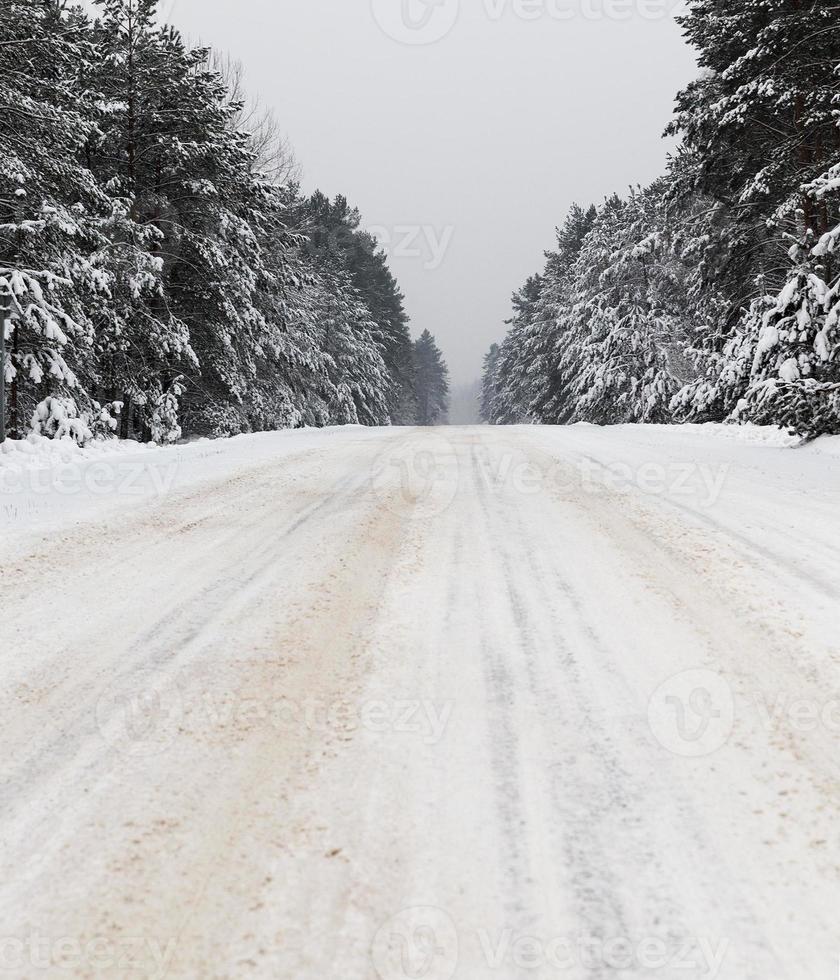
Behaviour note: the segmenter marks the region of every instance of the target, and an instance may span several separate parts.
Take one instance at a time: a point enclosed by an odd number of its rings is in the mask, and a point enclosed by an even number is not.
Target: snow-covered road
[[[0,736],[3,745],[0,826],[0,976],[451,980],[694,978],[733,980],[835,980],[838,971],[840,874],[840,457],[829,443],[796,450],[717,428],[338,430],[267,435],[89,460],[61,471],[6,468],[0,503]]]

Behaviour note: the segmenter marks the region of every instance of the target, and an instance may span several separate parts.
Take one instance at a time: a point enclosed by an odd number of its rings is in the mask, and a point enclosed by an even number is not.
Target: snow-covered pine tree
[[[388,403],[391,381],[383,358],[381,346],[374,335],[378,326],[371,321],[368,309],[354,288],[346,272],[321,269],[311,276],[304,289],[305,301],[310,328],[318,338],[318,348],[322,353],[323,375],[316,378],[307,398],[306,412],[318,425],[337,424],[389,425]]]
[[[495,399],[499,380],[498,375],[498,363],[500,348],[499,344],[492,344],[488,352],[484,357],[482,379],[479,416],[481,421],[486,424],[497,424],[495,412]]]
[[[354,284],[363,298],[378,329],[385,363],[391,381],[389,399],[389,414],[394,425],[413,425],[417,411],[413,370],[412,343],[409,327],[409,319],[404,306],[404,297],[387,263],[387,258],[374,237],[365,231],[361,231],[355,236],[356,248],[352,249],[350,267]]]
[[[714,289],[717,309],[706,321],[704,377],[681,392],[674,405],[679,414],[690,419],[737,417],[803,425],[808,416],[805,391],[822,404],[826,396],[808,362],[799,367],[806,374],[791,383],[777,373],[795,374],[793,365],[812,344],[808,329],[801,331],[804,346],[787,347],[789,305],[799,308],[801,316],[818,315],[819,300],[813,295],[814,275],[824,282],[832,280],[831,259],[822,262],[822,269],[809,268],[809,240],[828,233],[840,184],[832,182],[830,165],[840,148],[836,117],[840,80],[836,70],[840,10],[834,6],[789,0],[757,0],[734,7],[715,0],[694,0],[683,23],[708,73],[679,96],[674,130],[685,135],[684,151],[673,173],[676,190],[700,190],[715,202],[699,248],[703,285]],[[759,335],[769,344],[777,324],[781,344],[768,348],[755,364]],[[800,242],[792,249],[793,266],[785,259],[786,241],[793,234]],[[731,414],[748,392],[742,413]],[[710,305],[698,303],[699,321]],[[815,419],[826,413],[814,405]]]
[[[535,327],[531,335],[528,358],[531,363],[531,385],[534,393],[529,409],[532,417],[549,425],[567,417],[571,406],[569,385],[560,368],[568,341],[569,318],[572,306],[572,271],[583,244],[597,217],[597,209],[593,206],[585,208],[573,203],[562,225],[556,229],[557,249],[547,254],[542,286],[534,317]]]
[[[818,235],[828,230],[829,218],[825,200],[816,202],[803,192],[803,186],[819,176],[840,146],[833,102],[838,93],[837,38],[840,33],[840,6],[804,0],[748,0],[734,5],[723,0],[691,0],[688,12],[681,20],[687,39],[697,50],[703,76],[678,95],[676,117],[671,130],[683,136],[689,163],[678,176],[683,188],[701,192],[727,206],[736,232],[730,234],[729,260],[734,281],[747,285],[763,274],[770,289],[781,285],[787,270],[778,260],[780,231],[793,232],[793,216],[802,209],[806,225]]]
[[[417,423],[422,426],[432,426],[446,424],[449,402],[449,372],[442,353],[433,336],[428,330],[424,330],[414,344],[414,359],[418,410]]]
[[[301,229],[308,238],[307,251],[319,268],[342,269],[350,276],[353,286],[367,307],[371,322],[376,325],[374,334],[380,344],[390,381],[388,398],[389,414],[394,424],[412,424],[416,415],[414,388],[412,346],[403,296],[387,264],[387,258],[374,237],[361,229],[361,218],[358,209],[352,208],[341,194],[332,200],[318,190],[313,195],[302,203],[300,214]]]
[[[538,393],[533,373],[536,362],[536,344],[541,325],[538,320],[539,305],[543,284],[542,276],[536,275],[528,278],[522,289],[513,294],[512,301],[514,312],[512,318],[507,321],[508,331],[498,351],[496,370],[497,377],[493,405],[493,420],[495,424],[508,425],[532,421],[531,405]]]
[[[342,198],[326,202],[332,244],[325,255],[304,241],[309,203],[301,199],[270,126],[247,129],[238,89],[229,90],[206,49],[189,50],[176,32],[157,23],[156,0],[99,0],[96,21],[59,0],[10,0],[3,8],[0,73],[0,277],[16,294],[6,360],[11,430],[19,434],[32,418],[43,433],[87,438],[92,431],[113,431],[116,402],[124,407],[120,433],[165,441],[179,437],[185,424],[190,432],[225,433],[280,426],[356,420],[369,424],[414,420],[413,350],[401,293],[374,238],[359,230],[358,216]]]
[[[670,401],[692,373],[686,354],[690,332],[685,290],[685,270],[671,246],[663,204],[664,187],[660,181],[644,191],[633,191],[625,202],[613,198],[606,203],[586,238],[574,267],[569,342],[559,362],[572,399],[570,419],[606,423],[638,421],[670,422]]]
[[[10,434],[22,435],[32,423],[36,431],[52,435],[70,435],[82,442],[110,414],[88,397],[93,377],[90,304],[107,293],[107,286],[88,256],[99,240],[93,218],[103,205],[101,195],[77,156],[90,128],[90,100],[78,81],[81,70],[94,59],[83,16],[77,11],[66,14],[61,3],[42,0],[18,0],[4,4],[2,15],[3,42],[0,52],[0,279],[11,288],[15,301],[7,343],[6,375]]]
[[[754,301],[741,329],[727,352],[726,368],[722,373],[720,383],[728,386],[729,394],[740,393],[732,412],[732,420],[781,425],[809,439],[827,432],[840,432],[840,335],[838,294],[840,282],[830,289],[822,276],[825,267],[822,262],[828,250],[832,250],[838,236],[828,232],[816,246],[809,228],[801,240],[794,242],[789,251],[791,266],[787,281],[778,295]]]
[[[560,364],[567,342],[568,319],[571,307],[570,289],[572,269],[583,243],[597,216],[597,209],[573,204],[562,226],[556,229],[557,245],[555,251],[547,252],[544,273],[530,277],[523,288],[513,295],[513,317],[507,321],[508,330],[503,342],[492,349],[492,359],[485,363],[482,403],[482,418],[490,424],[513,424],[526,421],[553,422],[563,417],[569,407],[568,380],[561,375]]]
[[[829,229],[817,240],[804,211],[798,214],[799,235],[791,238],[787,252],[788,271],[784,285],[776,292],[769,291],[764,277],[759,278],[754,289],[758,293],[721,346],[707,359],[705,376],[680,392],[674,407],[687,419],[721,418],[783,425],[810,438],[825,432],[838,431],[838,347],[840,340],[838,332],[840,280],[836,258],[840,228]],[[811,215],[835,194],[840,184],[840,167],[832,167],[801,190],[814,202]]]
[[[109,298],[93,311],[102,394],[124,403],[121,435],[169,441],[181,435],[178,405],[186,370],[197,370],[198,358],[191,344],[189,328],[175,310],[168,290],[171,278],[171,260],[178,247],[178,211],[172,202],[178,189],[170,184],[169,153],[181,153],[180,140],[166,137],[190,116],[191,103],[178,104],[184,93],[178,83],[187,69],[174,41],[167,47],[166,30],[156,23],[156,0],[95,0],[101,12],[91,31],[98,58],[85,72],[85,86],[99,94],[95,128],[84,146],[84,159],[101,188],[110,196],[110,207],[100,226],[106,241],[92,258],[109,282]]]
[[[290,216],[296,192],[295,187],[279,187],[275,189],[277,207],[260,224],[258,232],[268,275],[263,278],[257,300],[265,325],[257,340],[253,355],[255,378],[248,388],[244,404],[251,427],[257,430],[323,425],[328,423],[328,413],[319,393],[323,391],[328,377],[328,359],[321,346],[321,328],[312,304],[314,275],[302,250],[303,238],[290,231],[284,219]]]
[[[288,287],[289,259],[296,245],[283,220],[288,209],[287,194],[256,169],[251,134],[235,129],[240,107],[232,101],[206,49],[188,49],[176,31],[157,25],[154,0],[100,0],[104,13],[95,30],[104,53],[100,82],[107,94],[97,140],[88,147],[90,166],[116,197],[112,221],[117,255],[113,309],[109,320],[104,317],[99,336],[115,387],[123,386],[130,409],[125,416],[147,435],[177,438],[183,421],[191,432],[218,435],[300,421],[300,403],[291,398],[292,384],[271,376],[282,366],[265,363],[273,350],[292,354],[288,337],[279,336],[287,323],[266,319],[277,315]]]

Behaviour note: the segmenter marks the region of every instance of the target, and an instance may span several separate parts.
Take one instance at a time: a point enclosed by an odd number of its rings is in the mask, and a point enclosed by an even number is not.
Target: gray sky
[[[226,51],[244,63],[249,90],[275,109],[302,165],[304,188],[345,194],[390,246],[392,268],[403,289],[414,332],[431,329],[445,352],[456,385],[477,377],[486,347],[503,336],[511,292],[542,265],[542,251],[552,246],[555,228],[572,202],[598,202],[613,191],[648,182],[663,171],[668,145],[660,136],[669,119],[676,91],[696,74],[694,59],[672,17],[673,0],[214,0],[163,0],[162,9],[187,36]]]

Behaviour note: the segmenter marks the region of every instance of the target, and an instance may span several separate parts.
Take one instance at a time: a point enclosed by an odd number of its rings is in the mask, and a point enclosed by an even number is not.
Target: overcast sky
[[[669,119],[676,91],[696,74],[694,59],[673,19],[673,0],[163,0],[162,10],[188,36],[226,51],[244,63],[249,89],[274,108],[302,166],[304,189],[345,194],[392,249],[392,268],[403,289],[415,334],[428,327],[438,338],[457,384],[477,378],[485,349],[503,336],[510,295],[530,273],[541,270],[543,250],[552,246],[555,228],[572,202],[598,202],[613,191],[649,181],[662,172],[669,146],[660,136]]]

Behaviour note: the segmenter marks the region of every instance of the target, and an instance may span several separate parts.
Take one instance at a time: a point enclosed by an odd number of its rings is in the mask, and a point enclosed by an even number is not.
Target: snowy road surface
[[[61,471],[5,470],[0,519],[0,610],[2,771],[0,976],[447,980],[719,977],[725,980],[836,980],[840,950],[840,637],[840,456],[812,447],[795,451],[716,429],[596,428],[564,429],[337,430],[269,435],[91,460]]]

